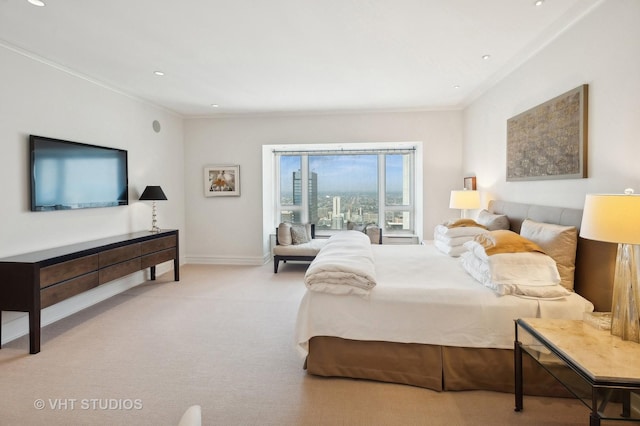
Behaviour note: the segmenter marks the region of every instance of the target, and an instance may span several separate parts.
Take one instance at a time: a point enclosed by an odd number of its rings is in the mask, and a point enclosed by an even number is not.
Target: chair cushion
[[[286,246],[282,245],[277,245],[273,248],[273,252],[275,255],[286,256],[315,256],[326,243],[328,239],[313,239],[306,243],[295,245],[290,245]]]
[[[364,232],[370,239],[371,243],[374,244],[378,244],[380,243],[381,233],[382,232],[381,228],[374,224],[372,225],[370,224],[365,227]]]
[[[310,226],[308,231],[307,226],[302,224],[291,224],[291,239],[293,245],[297,245],[307,243],[311,240],[310,235]]]
[[[278,232],[277,236],[279,245],[287,246],[292,244],[291,227],[291,223],[281,223],[278,227]]]

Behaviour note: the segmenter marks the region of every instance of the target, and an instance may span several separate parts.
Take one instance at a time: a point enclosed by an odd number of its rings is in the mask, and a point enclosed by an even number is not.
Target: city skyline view
[[[385,154],[383,175],[385,180],[385,194],[379,194],[379,156],[375,154],[344,154],[340,155],[308,155],[309,173],[308,183],[303,185],[301,181],[301,166],[303,159],[300,155],[282,156],[280,160],[280,204],[282,208],[280,215],[282,221],[300,222],[302,212],[297,208],[291,209],[286,206],[301,206],[303,190],[308,194],[308,206],[303,206],[308,212],[308,219],[320,229],[345,229],[350,221],[358,225],[369,223],[376,223],[388,229],[407,229],[410,212],[405,209],[391,211],[381,207],[379,203],[381,196],[386,206],[405,206],[408,202],[406,169],[408,165],[405,154]]]
[[[340,191],[344,193],[357,193],[378,192],[378,156],[374,154],[355,154],[353,155],[309,155],[309,168],[311,173],[316,173],[322,177],[318,179],[318,194],[328,194]],[[403,193],[403,154],[396,155],[386,155],[386,187],[387,193]],[[293,173],[301,169],[301,163],[300,156],[282,156],[280,162],[281,196],[293,196]]]

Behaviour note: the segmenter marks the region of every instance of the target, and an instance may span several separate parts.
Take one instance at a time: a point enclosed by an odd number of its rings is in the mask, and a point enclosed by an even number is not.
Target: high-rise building
[[[301,171],[293,171],[293,205],[299,206],[302,205],[302,194]]]
[[[344,222],[344,217],[341,211],[341,200],[340,196],[333,196],[333,205],[332,224],[331,229],[342,229]]]
[[[318,184],[318,180],[317,173],[311,171],[309,178],[308,197],[309,195],[309,223],[318,224],[318,194],[317,190]],[[302,180],[301,171],[293,171],[293,205],[302,205]],[[300,221],[299,216],[297,221]]]
[[[311,172],[309,179],[309,216],[310,223],[317,224],[319,219],[318,208],[318,176],[316,172]]]
[[[339,196],[334,196],[333,199],[333,217],[340,215],[340,209],[341,197]]]

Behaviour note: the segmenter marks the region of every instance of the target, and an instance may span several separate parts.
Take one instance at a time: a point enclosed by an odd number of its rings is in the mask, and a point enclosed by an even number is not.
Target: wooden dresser
[[[162,230],[158,232],[143,231],[18,255],[0,259],[0,311],[14,311],[29,312],[30,353],[34,354],[40,352],[41,309],[106,283],[150,267],[151,279],[155,280],[155,266],[172,259],[174,263],[174,280],[179,282],[179,230]]]

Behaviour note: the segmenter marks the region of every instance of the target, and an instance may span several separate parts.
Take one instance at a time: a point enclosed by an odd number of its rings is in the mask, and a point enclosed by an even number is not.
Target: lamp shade
[[[147,186],[141,195],[139,200],[148,200],[152,201],[163,200],[168,200],[165,194],[160,186]]]
[[[580,236],[584,238],[606,242],[629,244],[640,244],[640,195],[626,194],[587,194],[581,224]]]
[[[458,209],[478,209],[480,206],[480,199],[479,192],[475,190],[451,190],[450,203],[448,207]]]

